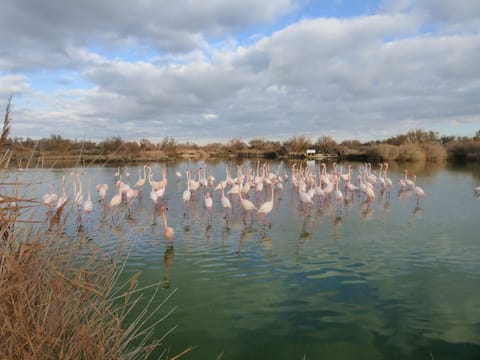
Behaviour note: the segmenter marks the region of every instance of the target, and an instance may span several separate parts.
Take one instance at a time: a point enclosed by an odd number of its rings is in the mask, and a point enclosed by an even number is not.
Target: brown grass
[[[368,149],[367,152],[368,157],[380,160],[389,161],[412,162],[420,161],[439,162],[446,160],[448,155],[446,149],[440,144],[431,142],[420,145],[414,144],[404,144],[400,145],[382,144],[375,145]]]
[[[147,322],[158,309],[151,309],[151,313],[144,312],[135,320],[127,326],[125,319],[141,298],[140,294],[144,289],[137,289],[138,274],[132,278],[127,288],[118,294],[118,277],[120,273],[115,261],[107,260],[98,249],[81,247],[78,243],[69,243],[54,234],[42,234],[39,230],[34,234],[28,234],[20,241],[15,233],[10,232],[4,240],[0,252],[0,325],[0,359],[115,359],[146,358],[159,342],[146,345],[154,325],[142,328],[141,324]],[[138,338],[142,339],[138,345]]]

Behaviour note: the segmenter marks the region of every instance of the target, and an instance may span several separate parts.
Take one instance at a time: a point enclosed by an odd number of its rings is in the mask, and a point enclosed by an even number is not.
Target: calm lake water
[[[184,359],[374,359],[480,359],[480,200],[474,196],[473,188],[480,185],[480,164],[458,165],[390,164],[389,176],[395,184],[389,196],[376,185],[375,199],[368,203],[360,192],[338,203],[332,196],[330,203],[315,200],[305,213],[291,179],[290,163],[268,162],[274,172],[280,166],[280,176],[286,171],[290,178],[283,181],[284,190],[275,192],[273,209],[264,222],[249,217],[245,220],[236,195],[231,196],[234,210],[226,220],[220,200],[221,191],[201,187],[197,192],[198,200],[183,205],[182,195],[186,187],[185,173],[188,168],[194,173],[206,166],[200,162],[167,163],[168,184],[162,204],[168,207],[168,222],[175,230],[173,242],[164,241],[162,218],[153,219],[149,184],[145,186],[142,196],[121,212],[119,217],[99,205],[94,187],[98,183],[109,183],[108,203],[116,191],[114,177],[117,168],[101,167],[79,168],[85,199],[88,179],[92,175],[94,214],[67,219],[61,234],[74,238],[81,236],[113,252],[119,242],[127,240],[131,250],[123,277],[125,281],[140,270],[140,286],[161,282],[157,303],[174,291],[157,316],[163,315],[176,308],[156,329],[157,338],[176,326],[163,342],[172,357],[190,346],[195,347]],[[7,178],[28,181],[33,177],[40,180],[36,188],[40,195],[47,192],[51,183],[60,194],[62,174],[66,176],[67,192],[72,193],[70,173],[75,169],[32,170],[9,174]],[[237,163],[256,170],[256,163],[206,162],[207,174],[216,177],[215,186],[226,177],[226,166],[230,167],[233,178],[237,175]],[[427,194],[417,203],[414,191],[399,192],[399,179],[403,177],[405,168],[417,176],[416,182]],[[261,193],[249,192],[250,201],[259,204],[270,198],[270,186],[265,185]],[[204,206],[203,197],[206,190],[212,192],[214,200],[211,220]],[[131,186],[137,181],[139,166],[128,166]],[[362,163],[352,163],[354,180],[364,167]],[[152,164],[156,180],[160,180],[161,164]],[[176,171],[182,172],[182,181],[177,181]],[[315,171],[320,166],[318,162],[311,165]],[[327,171],[332,172],[332,164],[327,164]],[[147,299],[154,291],[150,290],[145,295]],[[371,171],[379,171],[376,163]],[[39,216],[46,215],[43,207]]]

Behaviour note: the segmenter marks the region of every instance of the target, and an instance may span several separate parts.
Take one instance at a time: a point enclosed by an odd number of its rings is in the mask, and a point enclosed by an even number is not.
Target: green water
[[[186,187],[185,179],[177,182],[174,171],[197,170],[204,164],[186,163],[168,164],[168,185],[163,204],[168,206],[168,221],[175,231],[174,241],[168,244],[163,237],[163,225],[159,219],[153,225],[152,204],[146,187],[141,201],[134,200],[126,217],[122,215],[117,227],[109,226],[112,217],[97,208],[90,223],[83,217],[82,235],[99,242],[102,236],[110,236],[105,249],[113,248],[118,241],[128,239],[131,251],[124,275],[124,280],[141,270],[140,285],[160,282],[162,286],[156,301],[161,302],[170,292],[175,291],[157,316],[176,308],[156,329],[155,336],[160,337],[173,327],[177,327],[162,343],[172,357],[190,346],[195,347],[183,359],[302,359],[414,359],[480,359],[480,200],[474,196],[473,188],[480,185],[480,168],[479,164],[451,166],[392,165],[389,175],[395,183],[390,196],[377,190],[375,199],[367,204],[360,193],[348,201],[314,204],[305,215],[290,181],[284,181],[284,190],[275,192],[274,208],[264,223],[244,217],[234,197],[234,213],[225,220],[219,192],[213,190],[214,203],[211,221],[203,205],[204,188],[198,189],[198,201],[182,206],[182,194]],[[398,193],[398,183],[405,167],[417,175],[417,182],[427,194],[418,204],[412,191]],[[88,173],[95,178],[94,182],[109,181],[113,190],[113,168],[82,169],[85,183]],[[225,162],[207,163],[209,171],[218,181],[225,178]],[[68,170],[51,171],[44,175],[56,179]],[[259,204],[266,199],[268,186],[258,197]],[[285,163],[270,163],[275,168],[280,164],[282,170],[290,168]],[[133,166],[131,185],[136,181],[137,170]],[[257,195],[253,189],[249,198],[255,203]],[[352,164],[356,174],[363,164]]]

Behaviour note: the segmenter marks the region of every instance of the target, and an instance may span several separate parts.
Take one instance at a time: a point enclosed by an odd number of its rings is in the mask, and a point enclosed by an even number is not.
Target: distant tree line
[[[358,140],[346,140],[338,143],[329,135],[320,135],[315,142],[305,135],[295,135],[283,141],[276,141],[257,137],[246,142],[238,138],[234,138],[225,143],[210,143],[202,146],[192,143],[179,143],[173,137],[167,136],[160,141],[156,143],[144,138],[138,141],[129,141],[116,136],[97,142],[86,140],[70,139],[64,138],[59,135],[51,135],[47,138],[36,140],[29,138],[8,138],[7,143],[16,151],[28,151],[37,153],[55,155],[90,156],[127,155],[131,159],[137,157],[142,158],[154,152],[169,157],[173,157],[191,153],[200,153],[207,157],[230,157],[234,156],[249,157],[263,157],[272,158],[289,156],[294,157],[304,157],[307,149],[313,149],[318,153],[349,159],[359,159],[410,161],[441,161],[446,159],[467,160],[480,160],[480,130],[472,137],[439,136],[438,132],[418,130],[413,130],[406,133],[385,139],[366,142],[362,143]]]

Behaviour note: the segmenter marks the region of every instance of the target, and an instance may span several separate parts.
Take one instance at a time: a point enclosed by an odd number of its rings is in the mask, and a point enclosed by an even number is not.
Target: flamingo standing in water
[[[58,198],[56,206],[56,211],[61,211],[65,205],[67,203],[68,199],[66,192],[65,185],[65,176],[62,176],[62,195]]]
[[[301,202],[304,215],[306,215],[307,211],[307,208],[308,204],[313,204],[313,201],[311,197],[304,191],[303,191],[301,187],[299,186],[298,192],[300,201]]]
[[[271,198],[269,201],[265,201],[259,208],[257,211],[257,215],[259,215],[263,214],[263,215],[266,220],[267,215],[272,211],[274,203],[274,187],[275,183],[272,182],[271,185]],[[271,225],[271,221],[269,224]]]
[[[400,179],[400,184],[402,189],[404,190],[408,190],[413,189],[414,185],[413,181],[412,180],[408,178],[408,171],[406,168],[404,171],[405,174],[403,179]]]
[[[393,183],[391,179],[388,177],[387,173],[389,165],[388,163],[384,163],[384,177],[386,189],[388,195],[390,193],[390,189],[393,187]]]
[[[138,179],[134,186],[135,187],[141,192],[145,184],[146,180],[146,169],[147,165],[145,164],[143,167],[143,178],[141,175],[141,170],[139,167],[138,172]]]
[[[339,202],[343,200],[343,194],[341,190],[339,190],[339,183],[340,179],[338,176],[335,183],[335,191],[334,195],[337,202]]]
[[[98,193],[99,199],[98,201],[102,203],[104,202],[109,187],[107,183],[106,185],[105,183],[103,184],[97,184],[96,186],[96,190]]]
[[[253,213],[251,213],[252,210],[257,210],[254,204],[249,200],[242,197],[242,194],[240,190],[238,193],[238,194],[240,202],[241,205],[244,210],[245,214],[244,216],[246,220],[247,213],[250,212],[252,219],[253,221]]]
[[[120,204],[121,206],[122,200],[122,189],[120,185],[121,184],[117,184],[118,191],[111,199],[109,205],[110,209],[115,208],[117,212],[118,216],[120,211],[119,208]],[[112,221],[113,219],[113,212],[112,214]]]
[[[420,199],[420,198],[425,196],[426,195],[424,191],[420,186],[416,185],[416,175],[413,175],[413,189],[416,195],[417,205],[418,207]]]
[[[83,202],[83,198],[82,185],[80,179],[80,175],[78,174],[76,174],[76,181],[75,179],[73,180],[74,198],[74,204],[77,206],[81,206]]]
[[[87,191],[87,201],[86,199],[83,205],[85,214],[89,214],[92,213],[93,207],[93,203],[91,199],[91,182],[92,178],[90,177],[89,176]]]
[[[190,182],[190,173],[188,169],[186,173],[187,178],[187,182],[186,180],[187,185],[187,189],[184,191],[182,196],[184,209],[184,216],[186,216],[186,203],[190,201],[191,197]]]
[[[166,212],[167,209],[169,208],[163,207],[162,206],[161,211],[163,221],[164,229],[164,236],[166,240],[172,240],[174,236],[174,230],[172,227],[168,226]]]
[[[213,205],[213,197],[212,199],[211,194],[208,190],[205,194],[205,200],[204,198],[205,205],[209,219],[211,218],[211,214]]]
[[[58,195],[55,193],[54,186],[52,183],[50,186],[50,192],[45,194],[42,196],[42,200],[44,204],[47,208],[50,208],[56,203]]]
[[[232,209],[232,206],[229,198],[225,196],[224,191],[224,186],[222,182],[220,183],[221,193],[221,203],[224,208],[226,212],[225,214],[225,218],[228,218],[228,213],[229,209]]]
[[[367,202],[370,203],[375,197],[375,193],[372,187],[367,185],[366,186],[365,193],[367,197]]]

